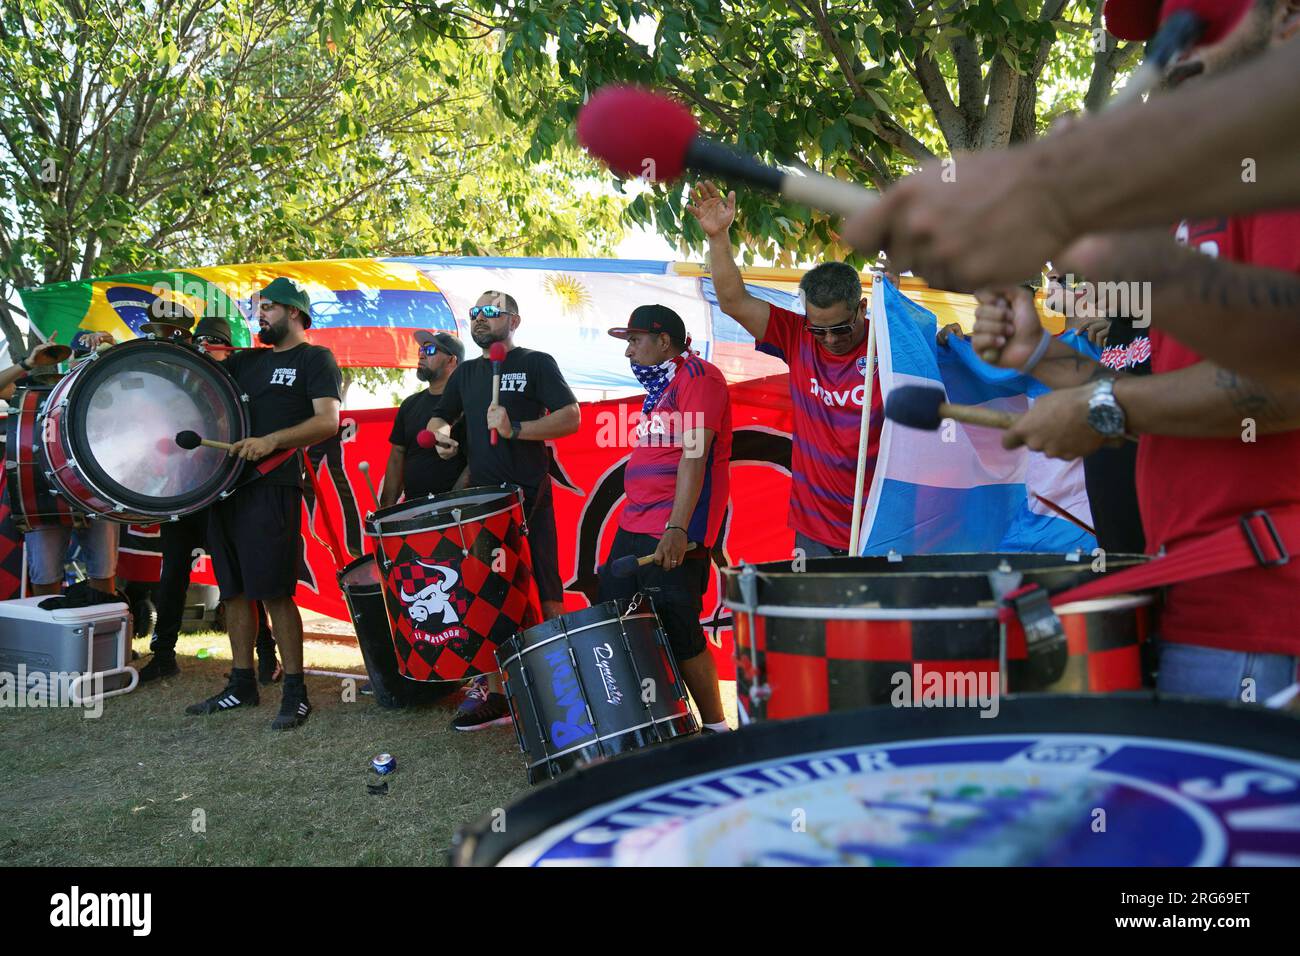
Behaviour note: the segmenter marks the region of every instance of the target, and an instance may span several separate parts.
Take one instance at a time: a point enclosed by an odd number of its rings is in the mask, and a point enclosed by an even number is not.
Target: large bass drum
[[[73,507],[67,499],[53,491],[45,476],[45,466],[41,457],[40,424],[43,411],[51,390],[48,385],[19,388],[10,403],[12,408],[6,421],[5,471],[12,518],[17,529],[23,533],[38,528],[58,526],[83,527],[89,522],[85,513]]]
[[[996,553],[822,559],[749,565],[725,570],[725,604],[733,613],[737,661],[737,702],[741,720],[799,717],[896,701],[901,687],[917,692],[939,680],[946,689],[959,681],[1011,692],[1098,693],[1139,690],[1145,686],[1142,650],[1151,630],[1152,595],[1130,594],[1068,604],[1057,609],[1065,639],[1053,666],[1042,666],[1043,658],[1030,659],[1024,631],[1017,619],[1002,625],[995,589],[1037,585],[1051,594],[1098,578],[1088,559],[1074,562],[1056,554]],[[1107,555],[1105,571],[1117,571],[1147,560],[1141,555]]]
[[[76,368],[55,386],[46,404],[40,440],[50,483],[78,507],[116,522],[148,524],[207,508],[232,488],[242,471],[243,461],[206,445],[187,451],[176,444],[175,435],[189,429],[203,437],[233,444],[249,435],[247,400],[230,374],[196,348],[173,342],[135,339],[99,353]]]
[[[452,862],[463,865],[574,866],[1300,866],[1300,719],[1257,707],[1128,694],[1115,697],[1043,695],[1004,698],[997,719],[985,720],[977,710],[877,708],[755,725],[732,733],[680,741],[571,772],[456,834]]]

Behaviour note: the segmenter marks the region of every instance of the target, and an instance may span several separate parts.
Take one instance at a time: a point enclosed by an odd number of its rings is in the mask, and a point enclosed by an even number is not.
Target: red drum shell
[[[415,681],[447,681],[497,672],[495,652],[517,632],[541,621],[540,602],[532,571],[521,497],[517,487],[473,488],[395,505],[368,516],[365,524],[384,580],[385,598],[400,674]]]
[[[747,719],[783,719],[890,703],[900,671],[910,674],[914,687],[930,673],[961,675],[996,683],[1000,671],[1000,630],[989,574],[1004,565],[1053,592],[1097,578],[1088,565],[1068,562],[1058,555],[1026,554],[913,556],[894,561],[884,558],[835,558],[807,560],[799,571],[789,561],[753,565],[754,613],[741,588],[743,567],[726,570],[726,605],[733,615],[736,648],[738,705]],[[1065,606],[1056,610],[1067,638],[1068,656],[1063,673],[1052,683],[1037,682],[1028,664],[1025,637],[1018,621],[1007,626],[1006,672],[1008,692],[1097,693],[1138,690],[1143,687],[1142,646],[1152,633],[1152,597],[1145,595],[1122,595]],[[1107,569],[1117,570],[1146,560],[1143,556],[1108,556]]]
[[[225,496],[244,473],[243,462],[217,449],[202,447],[185,451],[174,444],[177,432],[193,429],[203,437],[233,443],[249,434],[247,403],[232,375],[197,349],[180,343],[141,339],[114,346],[81,364],[56,384],[47,401],[41,431],[41,454],[54,486],[79,508],[118,522],[146,524],[199,511]]]
[[[12,516],[17,528],[23,532],[38,528],[63,526],[85,527],[88,521],[86,514],[72,506],[67,499],[53,490],[45,476],[46,465],[39,456],[41,415],[53,387],[21,387],[11,403],[13,408],[6,423],[5,469]]]

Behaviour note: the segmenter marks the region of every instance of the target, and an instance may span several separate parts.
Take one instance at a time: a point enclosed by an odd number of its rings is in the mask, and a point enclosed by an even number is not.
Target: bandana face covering
[[[679,356],[664,361],[658,365],[648,366],[630,363],[634,375],[647,392],[643,405],[642,414],[648,416],[673,378],[678,367],[684,360]]]

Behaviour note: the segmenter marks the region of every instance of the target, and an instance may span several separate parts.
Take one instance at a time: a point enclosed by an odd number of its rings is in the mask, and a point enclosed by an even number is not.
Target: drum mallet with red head
[[[193,431],[186,430],[178,433],[175,437],[176,444],[185,450],[191,450],[202,446],[215,448],[229,453],[234,446],[230,443],[203,438]]]
[[[577,136],[580,144],[617,173],[629,177],[648,177],[655,182],[670,182],[679,178],[687,168],[706,174],[714,174],[777,193],[793,201],[843,216],[853,215],[877,199],[879,195],[856,184],[812,172],[801,175],[790,174],[700,135],[697,120],[683,104],[661,94],[635,86],[607,86],[596,92],[577,114]]]
[[[498,341],[492,343],[489,349],[489,358],[492,370],[492,405],[499,405],[499,395],[501,375],[501,365],[506,356],[506,349],[502,342]],[[499,433],[494,427],[490,432],[490,443],[495,446],[498,442]]]
[[[357,465],[377,507],[380,507],[380,500],[369,474],[370,465],[367,461],[362,461]]]
[[[973,425],[1003,429],[1013,426],[1019,417],[1010,413],[982,407],[947,403],[944,390],[922,386],[901,386],[892,390],[886,398],[885,413],[888,418],[902,425],[923,430],[937,430],[945,418]]]

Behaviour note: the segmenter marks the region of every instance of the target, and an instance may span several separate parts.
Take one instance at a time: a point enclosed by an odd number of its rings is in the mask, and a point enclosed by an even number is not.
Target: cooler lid
[[[109,603],[77,608],[64,608],[52,610],[41,610],[39,603],[48,599],[53,595],[44,595],[0,602],[0,618],[5,618],[32,621],[51,621],[62,624],[82,624],[123,618],[129,611],[127,604],[121,602]]]

